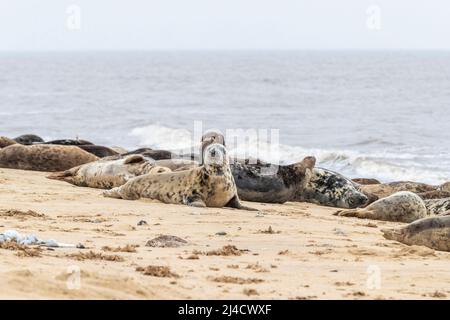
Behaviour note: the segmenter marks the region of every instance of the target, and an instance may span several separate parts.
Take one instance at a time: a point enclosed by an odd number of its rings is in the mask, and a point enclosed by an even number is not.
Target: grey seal
[[[358,185],[341,174],[325,169],[316,167],[312,171],[312,175],[310,180],[305,189],[294,198],[295,201],[301,201],[314,203],[320,205],[342,208],[354,208],[364,206],[369,200],[368,196],[363,193],[358,189]]]
[[[251,208],[243,206],[240,201],[238,196],[235,182],[231,173],[227,151],[223,145],[219,144],[210,144],[204,152],[205,163],[201,166],[188,170],[154,175],[150,174],[143,175],[132,179],[122,186],[104,192],[104,196],[121,199],[134,200],[141,198],[147,198],[159,200],[165,203],[178,204],[183,204],[196,207],[230,207],[249,210],[256,210]]]
[[[391,229],[382,229],[383,235],[386,239],[398,241],[407,245],[421,245],[433,249],[443,251],[450,251],[450,216],[427,217],[413,222],[405,226]]]
[[[402,191],[385,198],[379,199],[365,208],[361,208],[337,211],[334,215],[343,216],[388,221],[411,222],[428,216],[428,212],[424,202],[417,194],[406,191]]]

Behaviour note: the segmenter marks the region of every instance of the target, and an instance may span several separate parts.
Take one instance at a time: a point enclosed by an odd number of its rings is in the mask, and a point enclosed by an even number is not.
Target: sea
[[[42,52],[0,53],[0,135],[11,137],[31,133],[39,135],[46,140],[78,137],[102,145],[132,149],[144,146],[159,149],[180,150],[198,142],[197,130],[220,129],[228,140],[243,140],[245,144],[230,144],[230,154],[260,158],[285,164],[297,162],[307,155],[316,156],[318,166],[339,172],[349,177],[376,178],[384,182],[407,180],[436,184],[450,180],[450,52],[446,51],[166,51],[144,52]]]

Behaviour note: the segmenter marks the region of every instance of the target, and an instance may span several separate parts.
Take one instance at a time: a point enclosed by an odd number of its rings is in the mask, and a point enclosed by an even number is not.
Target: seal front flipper
[[[254,211],[260,211],[257,209],[253,208],[242,205],[242,204],[240,201],[238,196],[236,195],[224,206],[227,207],[234,208],[243,210]]]
[[[199,197],[195,196],[191,197],[187,197],[184,202],[185,202],[185,204],[189,206],[201,208],[205,208],[206,206],[205,202]]]

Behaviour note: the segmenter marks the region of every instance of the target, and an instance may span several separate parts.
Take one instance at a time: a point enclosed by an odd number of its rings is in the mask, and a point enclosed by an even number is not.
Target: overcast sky
[[[377,1],[359,0],[72,0],[0,0],[0,51],[59,50],[99,50],[210,49],[443,49],[450,49],[450,0],[381,0]]]

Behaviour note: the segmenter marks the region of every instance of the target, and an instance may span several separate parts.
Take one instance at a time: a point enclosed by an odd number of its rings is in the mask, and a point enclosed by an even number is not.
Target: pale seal
[[[243,200],[249,201],[269,203],[283,203],[292,200],[297,193],[302,193],[311,176],[311,172],[317,160],[313,157],[306,157],[301,162],[289,165],[284,165],[276,166],[272,164],[264,164],[260,163],[252,164],[245,164],[245,162],[237,161],[231,164],[231,168],[237,188],[239,197]]]
[[[115,160],[100,160],[82,165],[63,172],[56,173],[47,177],[50,179],[61,180],[79,186],[105,189],[109,189],[121,186],[134,177],[146,174],[152,174],[166,172],[170,172],[170,169],[154,165],[154,161],[149,161],[138,155],[132,155],[123,159]]]
[[[225,146],[218,144],[210,144],[204,152],[205,163],[201,166],[188,170],[154,175],[150,174],[143,175],[132,179],[122,186],[105,192],[104,195],[108,197],[131,200],[142,198],[156,199],[165,203],[178,204],[183,204],[198,207],[230,207],[242,209],[253,210],[255,209],[244,207],[240,202],[237,192],[236,187],[229,165],[228,155]]]
[[[398,192],[390,196],[376,201],[365,208],[361,208],[337,211],[334,215],[343,216],[386,221],[411,222],[428,216],[428,212],[424,202],[417,194],[406,191],[401,192]]]
[[[29,170],[53,172],[56,171],[63,171],[86,163],[98,160],[99,158],[77,147],[73,146],[45,145],[44,144],[28,145],[14,144],[0,150],[0,167],[14,169]]]
[[[450,216],[440,216],[438,217],[429,217],[418,220],[402,227],[391,229],[382,229],[383,235],[386,239],[398,241],[407,245],[421,245],[433,249],[443,251],[450,251]]]
[[[24,134],[26,135],[22,135],[15,138],[13,140],[20,144],[27,145],[31,145],[35,143],[43,143],[44,141],[42,138],[36,135],[32,134]]]
[[[0,136],[0,148],[2,148],[6,147],[10,145],[16,144],[17,142],[12,139],[2,136]]]
[[[450,210],[450,198],[446,198],[442,199],[435,199],[425,200],[425,204],[430,215],[437,215],[445,212],[449,210]]]
[[[358,190],[357,184],[340,174],[326,169],[316,167],[312,171],[312,175],[310,181],[302,192],[296,195],[293,201],[300,201],[314,203],[320,205],[343,208],[354,208],[364,206],[369,200],[368,196]]]

